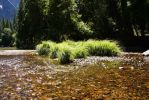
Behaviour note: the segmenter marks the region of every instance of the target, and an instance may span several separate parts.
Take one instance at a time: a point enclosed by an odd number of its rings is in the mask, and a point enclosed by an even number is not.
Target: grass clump
[[[50,46],[48,42],[44,41],[43,43],[42,41],[42,44],[37,45],[36,48],[37,51],[40,56],[48,56],[50,52]]]
[[[74,58],[77,58],[75,59],[80,58],[86,58],[88,55],[89,54],[87,49],[84,47],[80,47],[82,46],[78,47],[75,49],[73,51]]]
[[[117,43],[113,41],[106,40],[102,41],[90,40],[86,42],[85,45],[88,50],[90,56],[116,56],[120,54],[121,50]]]
[[[59,49],[56,44],[53,46],[51,46],[50,54],[49,55],[51,59],[54,59],[58,57],[58,53],[57,55]]]
[[[70,47],[66,46],[67,47],[63,46],[65,47],[59,47],[58,57],[58,61],[62,64],[66,64],[72,62],[73,60],[73,55]]]
[[[54,42],[44,41],[42,43],[36,46],[37,53],[41,56],[49,56],[51,52],[51,49],[52,51],[55,45],[55,43]]]
[[[39,55],[49,56],[49,57],[53,59],[54,58],[58,58],[58,60],[61,64],[65,64],[69,63],[73,61],[73,59],[82,58],[86,58],[88,56],[116,56],[120,54],[121,52],[121,50],[117,42],[107,40],[101,41],[94,40],[90,40],[88,41],[81,41],[77,42],[71,41],[65,41],[61,43],[47,42],[45,41],[38,45],[37,44],[37,48],[36,48]]]

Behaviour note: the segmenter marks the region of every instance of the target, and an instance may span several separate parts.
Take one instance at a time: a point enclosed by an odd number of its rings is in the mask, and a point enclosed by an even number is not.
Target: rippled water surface
[[[107,58],[102,57],[96,64],[88,64],[89,62],[93,62],[96,58],[88,60],[80,60],[76,61],[76,63],[68,65],[60,65],[48,59],[39,57],[35,55],[13,55],[9,56],[1,55],[0,58],[0,100],[14,100],[14,99],[18,100],[22,99],[23,100],[31,100],[29,99],[38,100],[58,100],[65,99],[63,100],[70,99],[82,99],[86,100],[101,99],[99,100],[105,99],[112,100],[110,99],[126,100],[130,99],[137,100],[149,100],[149,58],[143,56],[139,54],[126,54],[119,59],[115,58]]]

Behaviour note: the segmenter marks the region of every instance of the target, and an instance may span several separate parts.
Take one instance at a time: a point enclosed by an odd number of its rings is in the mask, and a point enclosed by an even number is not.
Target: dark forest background
[[[58,42],[69,39],[77,41],[79,40],[96,39],[101,39],[99,40],[108,39],[113,39],[119,41],[121,45],[125,47],[126,50],[131,50],[138,51],[147,49],[149,46],[149,11],[149,0],[21,0],[17,13],[16,17],[12,20],[1,19],[0,23],[1,27],[0,42],[1,46],[15,46],[20,49],[34,49],[37,44],[44,40],[50,40]]]

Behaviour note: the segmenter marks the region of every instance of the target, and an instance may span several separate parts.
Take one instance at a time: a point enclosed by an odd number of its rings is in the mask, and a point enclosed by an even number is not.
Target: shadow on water
[[[0,99],[4,100],[7,99],[11,100],[16,99],[35,99],[44,100],[48,99],[50,100],[54,99],[58,100],[63,99],[101,99],[99,100],[106,99],[118,99],[122,100],[131,99],[141,99],[145,100],[149,99],[149,65],[148,58],[143,57],[141,54],[126,54],[119,60],[108,60],[111,59],[116,59],[114,58],[109,58],[105,60],[98,61],[96,64],[88,65],[79,65],[75,64],[65,65],[60,65],[54,61],[54,63],[48,59],[39,57],[35,55],[24,55],[18,56],[20,55],[14,56],[16,55],[8,56],[0,56]]]

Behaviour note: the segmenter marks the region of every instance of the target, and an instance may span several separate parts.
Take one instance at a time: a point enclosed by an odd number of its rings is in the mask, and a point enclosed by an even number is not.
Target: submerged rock
[[[143,53],[144,56],[149,56],[149,50],[148,50],[144,52]]]

